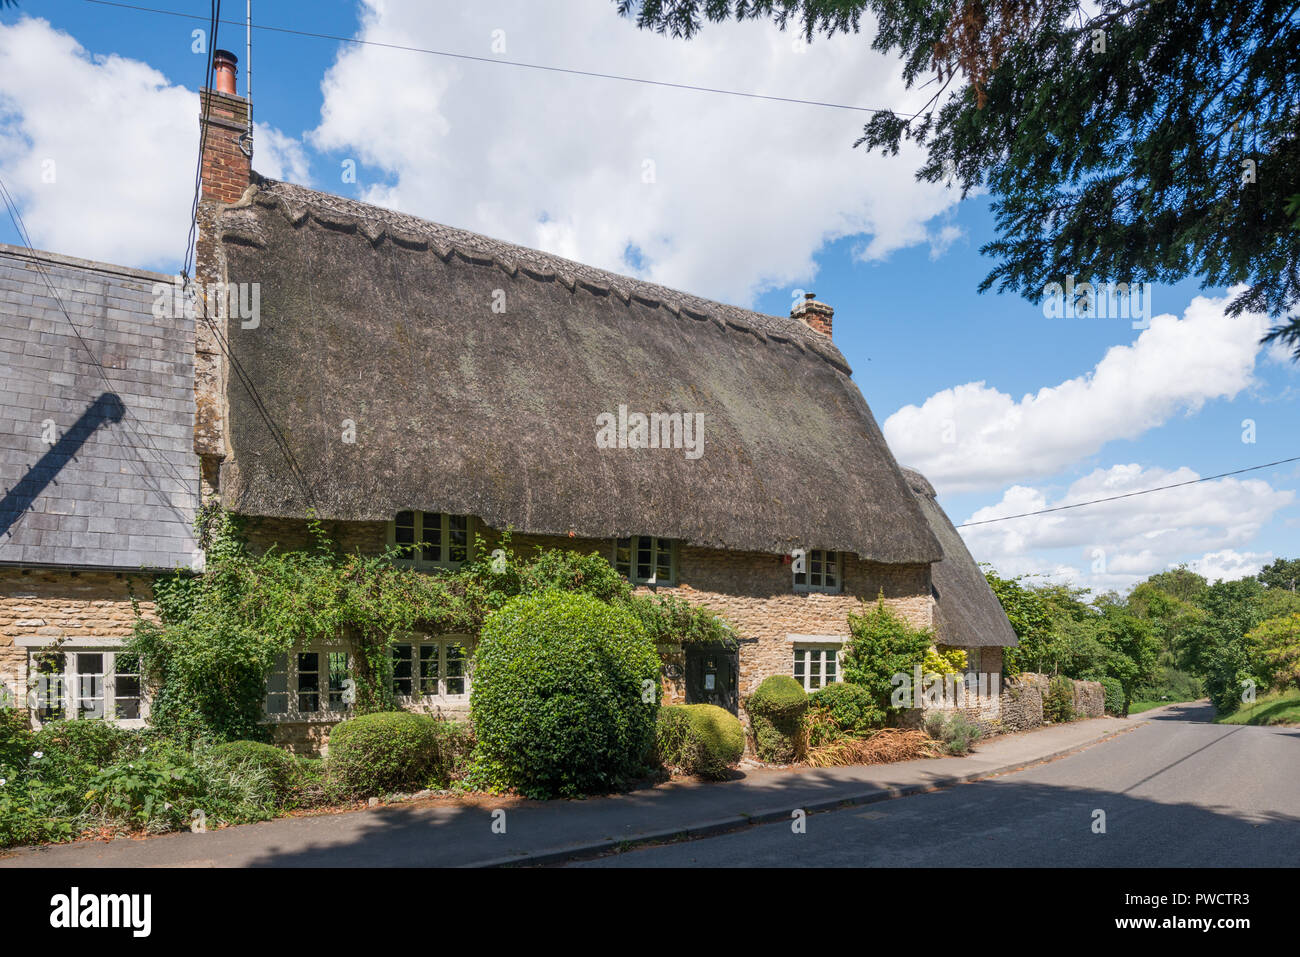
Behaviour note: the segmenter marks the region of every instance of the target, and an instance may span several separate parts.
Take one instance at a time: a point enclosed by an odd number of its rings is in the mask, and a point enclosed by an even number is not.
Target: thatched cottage
[[[344,547],[378,554],[391,544],[427,543],[409,559],[419,569],[447,568],[467,559],[476,534],[490,542],[510,528],[516,548],[540,544],[602,553],[639,588],[678,595],[723,614],[737,630],[738,648],[695,648],[665,667],[670,695],[740,710],[742,698],[769,674],[791,674],[810,690],[839,679],[838,651],[848,636],[847,614],[879,596],[916,625],[936,628],[939,643],[967,647],[980,669],[1000,669],[1000,649],[1015,639],[991,592],[922,478],[900,470],[834,341],[832,308],[810,297],[787,316],[766,316],[345,198],[257,176],[240,146],[249,107],[234,91],[233,57],[220,57],[216,90],[204,92],[207,119],[196,275],[215,320],[177,318],[160,334],[140,290],[163,277],[140,273],[126,309],[112,285],[85,289],[84,324],[110,339],[108,376],[154,375],[126,405],[149,426],[174,431],[172,419],[145,411],[150,388],[171,402],[175,375],[194,390],[175,409],[193,449],[164,449],[189,486],[173,504],[186,525],[200,494],[246,517],[254,544],[305,545],[309,512],[323,519]],[[96,560],[39,550],[0,550],[0,578],[56,577],[58,615],[34,604],[30,583],[0,595],[0,676],[22,681],[33,643],[76,640],[90,649],[120,644],[132,570],[189,563],[194,542],[178,534],[146,536],[160,551]],[[309,747],[341,716],[337,688],[347,671],[349,649],[324,643],[284,656],[269,682],[265,707],[281,741]],[[413,635],[395,647],[395,689],[408,707],[456,713],[467,709],[473,635]],[[153,498],[121,491],[113,504],[78,486],[46,504],[38,527],[62,536],[93,522],[102,542],[145,543],[133,524]],[[68,387],[84,398],[96,396],[85,357]],[[75,591],[84,566],[105,577],[93,593]],[[20,310],[6,362],[23,363]],[[127,443],[128,432],[100,429],[96,439]],[[25,447],[11,464],[20,470],[37,450]]]
[[[250,518],[255,541],[302,543],[309,509],[331,523],[347,546],[377,551],[392,543],[433,542],[416,561],[437,568],[464,560],[472,535],[511,529],[515,545],[541,544],[601,552],[641,588],[671,592],[724,614],[737,628],[740,650],[696,649],[688,655],[679,694],[731,707],[769,674],[793,674],[810,690],[838,678],[837,651],[847,636],[847,613],[879,595],[918,626],[941,625],[944,643],[989,648],[988,663],[997,667],[1010,626],[954,532],[948,549],[936,534],[952,527],[931,498],[914,494],[832,339],[832,309],[810,297],[787,316],[763,315],[330,194],[257,176],[236,142],[248,115],[228,70],[212,93],[205,169],[213,171],[204,196],[198,278],[260,305],[255,317],[231,309],[215,339],[199,324],[197,448],[210,494]],[[465,707],[468,688],[460,665],[473,636],[429,636],[400,649],[399,675],[407,676],[426,660],[435,679],[419,706],[454,711]],[[295,661],[286,661],[281,721],[290,725],[328,716],[294,712]],[[931,572],[961,565],[948,599]],[[304,660],[308,682],[318,682],[322,648]]]

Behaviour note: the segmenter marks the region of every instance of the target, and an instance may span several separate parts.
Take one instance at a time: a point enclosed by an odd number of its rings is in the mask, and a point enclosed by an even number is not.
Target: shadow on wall
[[[121,421],[125,414],[125,406],[119,396],[113,393],[104,393],[91,403],[77,420],[0,500],[0,537],[9,535],[12,528],[52,482],[56,484],[56,476],[77,453],[99,427]]]

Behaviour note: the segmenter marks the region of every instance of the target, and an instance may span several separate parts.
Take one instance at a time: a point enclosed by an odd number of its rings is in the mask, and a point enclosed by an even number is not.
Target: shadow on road
[[[1214,706],[1207,700],[1180,703],[1163,707],[1150,712],[1130,716],[1137,720],[1213,722],[1215,715]]]

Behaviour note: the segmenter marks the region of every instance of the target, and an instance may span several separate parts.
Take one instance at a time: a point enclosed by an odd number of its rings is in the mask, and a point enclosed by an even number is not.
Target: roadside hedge
[[[731,766],[740,760],[744,750],[745,740],[744,730],[738,718],[721,707],[707,704],[664,706],[659,709],[657,724],[657,747],[660,760],[665,766],[708,779],[719,780],[726,778]]]
[[[1105,676],[1097,679],[1103,686],[1105,693],[1105,712],[1118,717],[1124,713],[1125,697],[1122,683],[1116,678]]]
[[[801,684],[792,677],[784,675],[774,675],[765,679],[747,700],[746,704],[755,740],[756,753],[762,761],[779,764],[790,764],[798,758],[802,720],[808,706],[808,697]]]
[[[635,617],[627,610],[581,594],[547,591],[514,598],[486,621],[474,655],[470,710],[477,740],[473,776],[476,785],[492,789],[514,789],[530,797],[573,796],[610,791],[647,772],[654,752],[660,661],[656,649]]]

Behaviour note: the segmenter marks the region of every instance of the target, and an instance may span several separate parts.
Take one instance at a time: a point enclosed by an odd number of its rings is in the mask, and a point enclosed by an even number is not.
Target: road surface
[[[940,791],[806,816],[804,833],[795,833],[794,822],[760,825],[710,838],[632,850],[570,865],[583,867],[962,866],[1295,866],[1300,863],[1300,729],[1210,725],[1212,711],[1207,704],[1166,711],[1140,728],[1066,757],[1017,772]]]

